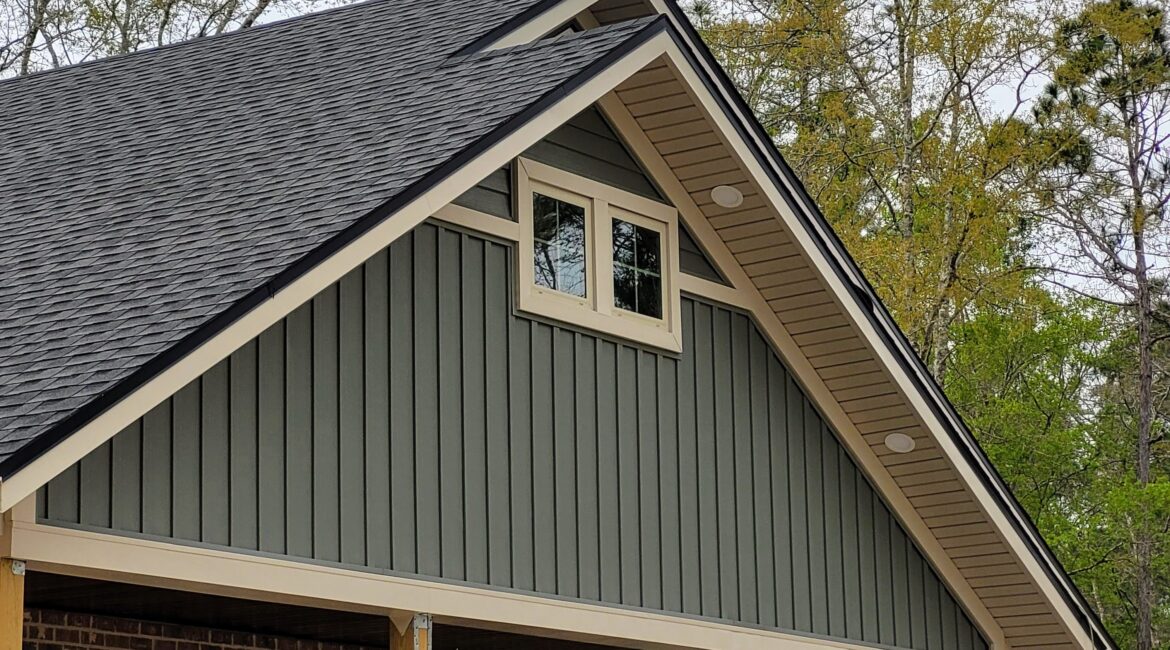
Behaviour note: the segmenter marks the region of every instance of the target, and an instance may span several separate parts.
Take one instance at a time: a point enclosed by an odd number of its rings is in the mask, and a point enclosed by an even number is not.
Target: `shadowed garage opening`
[[[25,650],[59,648],[63,642],[72,647],[99,649],[121,647],[171,647],[170,640],[197,641],[208,649],[267,648],[293,648],[318,650],[358,650],[390,648],[389,619],[384,616],[210,595],[31,571],[26,578]],[[434,623],[434,650],[489,650],[504,649],[579,650],[600,649],[604,646],[438,623]]]

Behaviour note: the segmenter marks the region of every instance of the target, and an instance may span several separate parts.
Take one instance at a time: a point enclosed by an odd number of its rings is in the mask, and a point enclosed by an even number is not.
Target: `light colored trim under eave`
[[[687,192],[621,101],[613,92],[600,99],[599,104],[611,123],[675,206],[694,237],[732,287],[728,287],[690,277],[683,287],[697,294],[723,301],[748,311],[763,331],[774,349],[792,370],[798,381],[838,434],[838,438],[891,506],[906,529],[947,584],[993,648],[1006,648],[1002,629],[933,534],[835,398],[754,284]]]
[[[674,43],[667,32],[655,35],[507,136],[363,235],[329,257],[137,389],[21,469],[0,485],[0,512],[8,510],[148,411],[302,304],[426,219],[462,193],[510,161],[630,76],[663,54]]]
[[[686,40],[706,74],[713,79],[719,78],[698,53],[700,47],[693,42],[685,26],[680,25],[673,12],[667,5],[665,0],[647,0],[654,10],[660,14],[666,15],[679,34]],[[1020,550],[1017,541],[1023,541],[1025,535],[1043,554],[1046,543],[1038,537],[1038,531],[1028,530],[1022,533],[1008,522],[1011,533],[1005,533],[1005,537],[1011,537],[1012,543],[1008,545],[1014,554]],[[1050,588],[1052,583],[1047,572],[1040,565],[1030,549],[1024,548],[1024,553],[1029,557],[1024,563],[1036,577],[1035,569],[1039,568],[1042,575],[1037,581],[1041,588],[1050,599],[1054,596]],[[1091,648],[1096,646],[1073,615],[1074,634],[1084,647]],[[735,92],[717,84],[728,103],[740,121],[746,124],[751,120],[751,116],[745,116],[728,95],[728,92]],[[932,423],[943,427],[941,436],[948,438],[948,454],[957,448],[946,432],[946,425],[931,409],[927,411]],[[801,196],[791,184],[790,180],[780,169],[776,169],[774,162],[769,162],[774,170],[776,177],[780,178],[785,188],[793,198]],[[1058,568],[1054,568],[1056,579],[1066,591],[1076,592],[1076,588],[1068,577],[1061,572]],[[899,371],[898,381],[900,385],[908,384],[919,399],[921,396],[901,365],[895,362]],[[1109,638],[1107,634],[1092,617],[1091,613],[1085,613],[1089,624],[1103,641]],[[838,260],[841,267],[859,286],[864,286],[865,281],[857,276],[845,260]],[[1062,594],[1055,595],[1062,602],[1056,607],[1061,608],[1061,619],[1067,621],[1066,614],[1072,611]],[[748,129],[753,142],[763,148],[774,146],[772,142],[762,142],[754,131]],[[975,481],[980,484],[979,497],[992,497],[990,490],[975,476]],[[814,215],[810,215],[810,221],[820,232],[822,238],[827,238],[822,226]],[[953,419],[957,416],[948,412],[946,416],[952,426],[961,429],[965,425]],[[999,510],[998,504],[993,503],[990,507],[998,511],[994,519],[1006,521],[1006,515]],[[850,311],[857,312],[859,308],[856,304],[850,304]],[[912,355],[917,354],[912,350],[904,349],[902,353]],[[816,208],[804,205],[806,211],[815,211]],[[1055,558],[1047,557],[1046,562],[1051,563],[1056,562]],[[939,431],[929,426],[927,428],[937,435]],[[963,463],[964,470],[971,470],[970,465]],[[876,331],[871,325],[867,329],[867,333]],[[1010,495],[1001,495],[1001,498],[1010,500]],[[1014,508],[1009,502],[1007,508]],[[899,341],[894,345],[902,345]],[[1017,516],[1027,516],[1017,513]],[[832,253],[837,258],[837,253]],[[803,202],[798,198],[797,202]]]
[[[486,50],[492,50],[501,49],[533,42],[543,37],[572,20],[593,5],[596,0],[563,0],[554,6],[504,35],[484,48]]]
[[[15,520],[12,525],[12,556],[26,560],[30,569],[197,592],[387,615],[402,611],[431,613],[438,621],[483,623],[495,629],[596,643],[618,642],[635,647],[761,650],[864,650],[869,647],[682,616],[406,577],[354,571],[336,567],[100,533]]]
[[[884,345],[874,345],[883,338],[853,299],[845,298],[838,301],[861,334],[869,350],[894,379],[896,384],[954,467],[964,485],[975,495],[985,515],[1003,536],[1011,553],[1030,573],[1043,594],[1053,607],[1066,631],[1083,648],[1090,650],[1095,647],[1085,628],[1020,534],[948,434],[947,424],[941,421],[895,356],[893,351]],[[827,270],[834,261],[827,259],[792,211],[785,197],[751,151],[749,143],[738,137],[738,132],[685,57],[672,51],[668,58],[675,72],[700,102],[704,111],[722,133],[737,135],[728,139],[734,157],[757,182],[770,206],[800,247],[813,258],[815,271],[836,297],[850,296],[850,290],[835,273]],[[785,182],[785,191],[795,196],[795,190]],[[774,170],[777,176],[784,178],[778,170]],[[678,51],[672,42],[672,50]]]

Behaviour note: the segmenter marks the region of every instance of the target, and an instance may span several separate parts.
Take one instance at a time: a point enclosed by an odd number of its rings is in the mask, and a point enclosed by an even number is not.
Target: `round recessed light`
[[[914,450],[916,444],[913,438],[903,433],[893,433],[885,436],[884,443],[887,448],[896,453],[908,453]]]
[[[743,202],[743,194],[737,188],[726,185],[719,185],[712,189],[710,193],[712,199],[717,205],[727,208],[732,208],[740,206]]]

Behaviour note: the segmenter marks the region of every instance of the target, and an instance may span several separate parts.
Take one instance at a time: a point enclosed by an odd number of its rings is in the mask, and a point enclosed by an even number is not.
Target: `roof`
[[[452,57],[491,26],[520,18],[536,0],[430,0],[423,2],[374,1],[236,33],[0,82],[0,179],[0,441],[0,473],[6,478],[28,458],[69,432],[68,418],[80,419],[131,377],[165,361],[165,353],[231,308],[265,295],[264,287],[343,234],[366,227],[362,219],[435,173],[455,157],[648,28],[649,19],[504,50]]]
[[[4,478],[190,349],[210,332],[238,317],[288,281],[393,213],[397,201],[433,186],[481,144],[537,114],[548,101],[666,23],[643,20],[496,52],[465,55],[558,0],[435,0],[413,3],[377,1],[237,33],[2,82],[0,109],[13,118],[1,124],[0,188],[0,475]],[[1114,645],[914,353],[848,254],[674,2],[664,1],[676,30],[669,30],[707,86],[776,187],[792,189],[784,198],[844,289],[874,331],[875,345],[888,349],[994,502],[1010,520],[1002,532],[1018,535],[1097,645]],[[622,0],[604,0],[624,17],[631,5]]]

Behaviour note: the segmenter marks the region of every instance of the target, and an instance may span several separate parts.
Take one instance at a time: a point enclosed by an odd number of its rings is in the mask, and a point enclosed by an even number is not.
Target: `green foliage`
[[[1162,304],[1152,351],[1154,362],[1153,480],[1144,485],[1135,479],[1139,347],[1129,272],[1138,232],[1149,250],[1170,240],[1162,231],[1170,167],[1163,132],[1170,128],[1170,61],[1163,9],[1126,0],[1105,0],[1068,12],[1065,7],[1003,0],[848,3],[841,0],[706,0],[691,7],[698,25],[811,193],[1049,543],[1122,646],[1170,644],[1170,465],[1164,405],[1170,392],[1170,311]],[[1137,611],[1138,546],[1153,543],[1156,605],[1142,640]],[[1110,167],[1129,152],[1141,154],[1125,170]],[[1053,81],[1045,87],[1034,81],[1038,69]],[[1017,92],[1015,103],[1002,99],[1005,86]],[[1152,253],[1170,260],[1170,249]],[[1150,280],[1164,292],[1164,278]]]
[[[1024,254],[1028,243],[1018,228],[1027,216],[1017,208],[1019,187],[1010,171],[1029,155],[1029,140],[1011,131],[1018,123],[996,119],[988,110],[989,95],[1007,53],[1031,46],[1037,21],[1017,11],[1009,0],[894,4],[879,10],[838,0],[773,0],[764,2],[695,5],[696,21],[831,222],[929,366],[941,378],[950,354],[949,330],[975,313],[1019,293],[1028,281]]]

